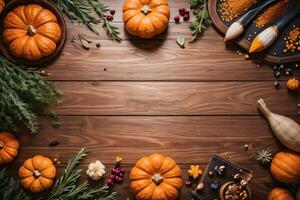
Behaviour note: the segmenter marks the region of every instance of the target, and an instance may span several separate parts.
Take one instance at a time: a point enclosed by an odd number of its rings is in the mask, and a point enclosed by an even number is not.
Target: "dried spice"
[[[221,19],[226,22],[232,21],[234,19],[242,15],[243,14],[251,7],[258,2],[256,1],[258,0],[221,0],[221,3],[219,7],[219,11],[221,15]]]
[[[296,27],[292,29],[287,35],[288,36],[284,38],[285,42],[285,50],[284,48],[283,52],[291,52],[300,51],[300,27]]]
[[[198,175],[202,175],[202,171],[199,165],[191,165],[189,170],[188,171],[189,176],[194,177],[192,178],[196,179],[200,176]]]
[[[228,200],[246,200],[248,197],[249,196],[248,193],[241,185],[235,183],[230,185],[229,185],[227,189],[226,191],[225,189],[225,198],[223,199]]]
[[[286,7],[288,2],[287,0],[282,0],[284,1],[280,1],[274,5],[270,7],[264,12],[259,16],[255,22],[256,26],[260,28],[264,27],[265,25],[270,23],[280,15]]]

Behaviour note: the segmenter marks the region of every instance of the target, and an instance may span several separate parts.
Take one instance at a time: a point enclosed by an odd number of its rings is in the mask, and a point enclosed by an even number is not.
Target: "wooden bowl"
[[[220,200],[225,200],[225,193],[228,187],[233,184],[237,184],[234,182],[228,182],[224,184],[223,184],[220,189],[219,192],[219,194]],[[248,195],[247,200],[251,200],[252,199],[251,195],[251,191],[248,185],[245,187],[245,191],[246,190]]]
[[[20,0],[14,0],[9,3],[6,6],[4,10],[1,14],[0,21],[0,50],[1,52],[7,59],[15,64],[20,65],[36,67],[41,67],[51,63],[52,62],[57,58],[63,48],[64,45],[66,40],[67,31],[66,24],[64,18],[62,14],[57,8],[57,7],[50,2],[46,0],[26,0],[28,1]],[[59,42],[58,41],[56,49],[52,54],[37,61],[29,61],[22,58],[15,57],[10,51],[8,45],[4,42],[3,37],[4,23],[4,19],[8,13],[17,7],[23,5],[27,5],[30,4],[37,4],[43,7],[44,8],[49,10],[57,17],[58,23],[61,29],[61,38]]]
[[[291,63],[300,63],[300,52],[295,52],[283,53],[284,45],[284,39],[285,37],[293,27],[295,25],[300,27],[300,16],[298,16],[290,22],[286,27],[284,31],[280,34],[276,42],[263,52],[259,53],[253,55],[254,58],[268,63],[280,64]],[[229,22],[225,22],[221,20],[220,14],[218,10],[221,0],[209,0],[208,8],[210,15],[212,21],[214,25],[224,36],[228,28],[235,20]],[[267,25],[263,28],[258,28],[254,23],[250,23],[246,29],[244,34],[238,38],[232,41],[240,46],[244,49],[248,51],[251,44],[254,39],[263,29],[269,26]],[[285,11],[281,12],[281,16],[285,14],[289,11],[290,7],[294,5],[289,4]],[[274,22],[280,19],[280,15]]]

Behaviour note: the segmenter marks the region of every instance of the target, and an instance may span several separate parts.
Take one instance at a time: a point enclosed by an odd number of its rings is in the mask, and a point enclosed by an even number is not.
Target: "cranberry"
[[[120,171],[123,175],[125,173],[125,169],[123,168],[121,168]]]
[[[110,186],[114,184],[113,180],[109,178],[106,182],[108,183],[106,184]]]
[[[123,180],[120,176],[117,181],[119,183],[123,181]]]
[[[189,14],[185,14],[183,18],[185,20],[183,21],[188,21],[190,17],[190,15]]]
[[[108,21],[112,21],[113,20],[113,16],[111,15],[107,15],[106,18]]]
[[[110,10],[110,14],[113,15],[115,14],[115,10],[111,9],[113,10]]]
[[[113,179],[114,179],[115,175],[110,175],[110,178]]]
[[[120,176],[115,176],[113,180],[116,181],[118,181],[119,177]]]
[[[189,16],[190,13],[189,9],[188,11],[187,9],[184,14],[188,14]]]
[[[186,10],[185,8],[179,8],[179,11],[180,15],[184,16],[183,15],[185,14]]]
[[[113,168],[111,171],[111,172],[113,175],[117,174],[117,169]]]
[[[175,16],[174,19],[174,20],[177,24],[180,20],[180,16]]]

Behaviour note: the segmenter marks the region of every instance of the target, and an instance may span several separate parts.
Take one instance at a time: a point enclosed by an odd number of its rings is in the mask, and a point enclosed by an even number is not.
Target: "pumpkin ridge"
[[[293,178],[293,176],[292,176],[286,172],[284,171],[282,171],[282,169],[275,165],[273,166],[272,166],[274,171],[280,171],[281,174],[284,174],[285,178],[283,179],[286,179],[286,177],[291,178]]]
[[[32,25],[35,24],[36,19],[39,15],[44,9],[44,8],[40,10],[36,15],[32,23]],[[38,28],[40,26],[35,27],[34,25],[34,28]]]
[[[42,57],[43,57],[43,56],[36,42],[32,37],[29,37],[26,42],[24,46],[23,48],[23,55],[26,55],[25,52],[24,54],[25,48],[24,47],[26,47],[27,43],[29,42],[30,38],[32,38],[33,42],[34,42],[36,47],[37,47],[37,49]],[[31,47],[30,46],[30,48],[31,48]],[[24,56],[24,57],[25,57],[26,56]]]
[[[23,22],[22,18],[19,17],[15,12],[11,12],[11,16],[13,13],[14,17],[15,17],[19,18],[21,22],[22,22],[25,27],[28,27],[26,26],[28,25]],[[21,29],[19,28],[13,27],[15,28],[13,29]],[[10,27],[9,29],[11,29]],[[21,30],[23,30],[22,28]],[[8,16],[8,15],[7,14],[7,16]]]
[[[293,177],[293,176],[297,176],[298,173],[296,172],[292,169],[291,168],[288,164],[285,164],[287,163],[283,161],[278,159],[277,162],[277,166],[279,163],[281,168],[279,169],[284,168],[287,170],[288,170],[289,175]],[[290,160],[290,157],[289,158]]]
[[[19,17],[24,24],[25,25],[27,26],[27,17],[24,11],[25,9],[25,5],[22,10],[22,12],[24,15],[26,19],[26,21],[24,21],[23,17],[19,16],[15,11],[15,9],[13,12],[15,15]]]
[[[137,36],[139,28],[139,27],[140,26],[142,21],[144,18],[145,17],[140,17],[140,20],[138,22],[134,22],[135,24],[139,24],[139,26],[138,25],[137,28],[136,27],[134,31]],[[130,21],[129,19],[126,25],[132,20],[134,20],[134,18],[139,16],[140,15],[135,15],[137,16],[132,17]]]
[[[151,178],[152,174],[147,171],[144,171],[146,170],[139,168],[141,167],[135,166],[133,167],[135,167],[142,171],[146,172]]]
[[[134,17],[137,15],[131,14],[133,15],[124,22],[126,23]],[[134,9],[132,9],[125,11],[124,14],[129,11],[133,11],[138,12],[138,11]]]

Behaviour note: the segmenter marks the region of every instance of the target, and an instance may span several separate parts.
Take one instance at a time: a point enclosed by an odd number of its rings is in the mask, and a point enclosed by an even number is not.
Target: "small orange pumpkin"
[[[281,182],[288,183],[294,182],[300,178],[300,157],[299,153],[288,151],[284,152],[280,152],[275,155],[272,161],[271,166],[271,172],[274,178]]]
[[[17,156],[19,147],[19,143],[13,135],[9,133],[5,132],[0,132],[0,165],[5,164],[10,162]]]
[[[2,13],[2,11],[3,11],[5,7],[5,3],[4,0],[0,0],[0,13]]]
[[[174,200],[178,197],[180,189],[182,185],[181,170],[180,168],[172,158],[168,157],[158,154],[153,154],[149,156],[141,158],[132,169],[130,175],[131,185],[131,189],[136,195],[136,200]]]
[[[268,195],[267,200],[295,200],[291,193],[286,189],[282,188],[274,188]]]
[[[292,91],[297,90],[298,90],[300,86],[300,82],[294,78],[293,79],[289,79],[287,82],[287,88]]]
[[[9,46],[10,51],[14,56],[25,59],[31,61],[36,61],[41,59],[52,54],[56,50],[57,44],[60,40],[61,36],[61,30],[58,24],[56,16],[50,11],[36,4],[30,4],[26,6],[19,6],[12,11],[8,13],[4,20],[4,31],[3,36],[4,40]]]
[[[38,193],[45,190],[49,189],[52,186],[53,182],[54,177],[55,179],[56,173],[56,169],[51,160],[50,159],[40,155],[38,155],[26,160],[19,170],[19,175],[21,179],[21,183],[24,188],[30,190],[31,192]]]
[[[168,0],[126,0],[123,6],[123,20],[125,24],[126,29],[131,35],[138,36],[142,38],[151,38],[161,33],[165,30],[168,25],[170,14],[170,9],[168,4]]]

